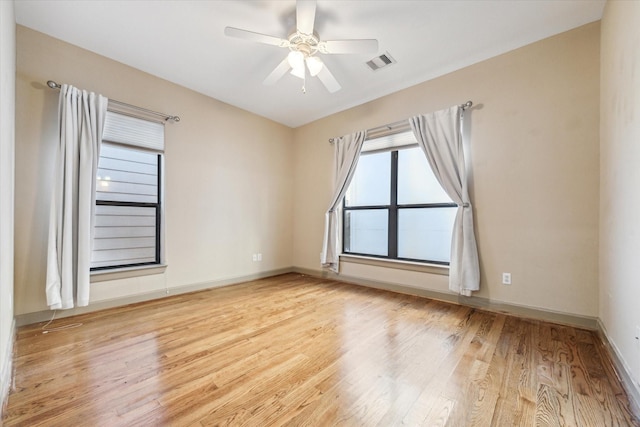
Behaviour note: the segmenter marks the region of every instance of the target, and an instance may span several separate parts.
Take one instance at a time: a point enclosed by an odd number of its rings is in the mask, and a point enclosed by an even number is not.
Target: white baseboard
[[[15,337],[16,323],[14,318],[10,330],[10,341],[7,347],[4,362],[0,368],[0,425],[2,422],[2,416],[6,407],[13,380],[13,352],[15,345]]]
[[[417,296],[464,305],[489,311],[518,316],[519,317],[545,321],[594,330],[597,329],[597,318],[553,311],[495,301],[486,298],[473,296],[467,297],[451,293],[446,293],[410,286],[359,278],[324,270],[316,270],[294,267],[293,271],[315,277],[326,278],[343,282]]]
[[[170,289],[170,295],[182,294],[202,290],[231,285],[292,272],[296,272],[314,277],[327,278],[348,283],[408,294],[485,309],[485,310],[515,315],[521,317],[547,321],[590,329],[598,331],[598,319],[594,317],[583,316],[540,309],[495,301],[485,298],[472,296],[468,297],[410,286],[353,277],[324,270],[317,270],[298,267],[288,267],[254,274],[233,277],[217,280],[174,287]],[[146,293],[92,303],[90,306],[58,311],[56,317],[61,318],[146,301],[167,297],[165,289]],[[50,310],[16,315],[16,327],[50,320],[52,314]]]
[[[630,368],[621,356],[617,347],[613,341],[611,341],[604,325],[599,318],[597,324],[598,325],[597,332],[604,346],[610,355],[616,372],[628,395],[631,404],[631,408],[635,416],[640,418],[640,385],[635,383],[631,374]]]
[[[136,303],[153,300],[186,293],[232,285],[287,273],[294,271],[293,267],[288,267],[247,275],[230,277],[228,278],[174,287],[169,289],[170,293],[168,295],[164,289],[125,297],[101,301],[93,303],[86,307],[79,307],[68,310],[61,310],[57,311],[56,318],[63,318]],[[40,322],[49,321],[52,316],[52,310],[41,311],[17,315],[15,322],[17,327]]]

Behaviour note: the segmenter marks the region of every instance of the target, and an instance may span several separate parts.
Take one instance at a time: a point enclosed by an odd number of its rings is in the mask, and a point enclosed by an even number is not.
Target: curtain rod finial
[[[55,82],[51,80],[50,80],[46,82],[48,83],[47,84],[50,88],[55,89],[60,89],[61,87],[61,85],[60,85]]]

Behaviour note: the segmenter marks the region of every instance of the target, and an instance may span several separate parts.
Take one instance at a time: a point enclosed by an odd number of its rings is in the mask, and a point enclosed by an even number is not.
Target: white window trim
[[[434,274],[443,275],[448,276],[450,267],[447,265],[434,264],[423,262],[401,260],[362,256],[363,255],[339,254],[341,262],[359,264],[403,270]]]
[[[163,274],[167,268],[167,264],[156,264],[152,265],[148,265],[132,267],[126,267],[115,269],[90,271],[90,282],[93,283],[123,279],[158,274]]]

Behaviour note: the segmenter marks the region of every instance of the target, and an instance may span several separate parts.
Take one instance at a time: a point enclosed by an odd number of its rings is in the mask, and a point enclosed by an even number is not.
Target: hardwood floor
[[[591,331],[502,315],[457,305],[319,279],[293,273],[249,283],[163,299],[55,321],[49,327],[81,322],[81,327],[42,334],[42,324],[23,327],[18,331],[15,360],[15,389],[11,392],[3,421],[5,425],[90,426],[282,425],[327,426],[640,426],[629,410],[629,401],[597,336]]]

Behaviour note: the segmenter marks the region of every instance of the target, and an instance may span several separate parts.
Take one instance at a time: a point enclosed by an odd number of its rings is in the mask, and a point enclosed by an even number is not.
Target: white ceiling
[[[85,1],[15,0],[17,23],[86,49],[291,127],[296,127],[547,37],[601,19],[605,0],[462,0],[446,1],[318,0],[315,29],[323,40],[362,38],[376,38],[379,42],[379,54],[387,52],[398,62],[393,66],[373,72],[364,63],[377,55],[321,55],[324,61],[342,86],[342,90],[330,95],[316,78],[308,79],[306,95],[301,90],[302,80],[287,74],[275,86],[266,86],[261,83],[288,53],[287,49],[224,37],[225,25],[285,38],[295,26],[295,0],[139,1],[101,0]]]

